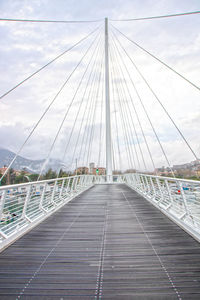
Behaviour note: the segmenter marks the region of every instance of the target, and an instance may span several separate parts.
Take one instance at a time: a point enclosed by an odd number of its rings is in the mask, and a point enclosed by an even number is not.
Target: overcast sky
[[[134,18],[179,13],[200,10],[199,0],[122,0],[93,1],[45,0],[24,1],[20,0],[0,0],[0,18],[41,19],[50,20],[101,20],[96,23],[77,23],[72,24],[0,22],[0,72],[1,76],[0,87],[1,95],[59,54],[64,51],[103,23],[103,19],[107,17],[112,20]],[[95,34],[61,59],[44,70],[5,97],[0,102],[0,146],[16,152],[20,147],[45,109],[55,96],[60,87],[95,38]],[[200,14],[181,17],[154,20],[122,22],[110,21],[110,23],[119,29],[131,39],[138,43],[175,69],[197,85],[200,86]],[[199,91],[185,82],[118,34],[117,35],[122,43],[181,130],[198,156],[200,158],[200,110]],[[101,104],[103,89],[103,76],[101,72],[101,64],[103,52],[103,36],[98,37],[88,56],[79,67],[61,94],[58,100],[45,117],[23,150],[21,154],[29,158],[37,159],[46,157],[65,113],[88,64],[100,38],[100,44],[97,69],[97,77],[102,75],[99,94],[95,96],[96,100],[95,124],[93,134],[92,154],[87,157],[88,149],[80,149],[85,157],[80,164],[94,161],[97,165],[99,154],[99,142],[101,123]],[[125,55],[124,58],[133,80],[141,96],[168,157],[171,165],[190,161],[194,158],[167,117]],[[126,141],[124,137],[123,123],[120,119],[120,103],[115,108],[113,100],[117,98],[116,92],[111,92],[111,111],[113,144],[116,168],[120,168],[120,160],[118,156],[115,116],[119,122],[118,141],[120,145],[120,152],[123,168],[128,168],[130,164],[128,158]],[[84,85],[77,95],[76,100],[67,117],[50,157],[62,159],[64,149],[69,137],[80,103]],[[127,81],[144,130],[154,157],[156,166],[167,165],[155,137],[131,85],[130,81],[126,75]],[[126,120],[126,126],[132,125],[129,135],[135,125],[148,168],[152,168],[136,117],[131,109],[132,121],[129,115],[128,108],[132,101],[127,97],[123,113]],[[69,147],[65,163],[69,164],[72,158],[87,100],[86,98],[81,108]],[[112,53],[110,59],[110,66],[113,72],[119,68],[110,37],[110,49]],[[105,164],[105,144],[104,125],[102,125],[102,148],[100,162],[101,166]],[[85,122],[80,136],[85,140],[84,133],[93,125]],[[134,143],[138,154],[140,149],[137,141],[133,142],[130,137],[129,143],[134,153]],[[120,69],[113,79],[115,88],[120,79]],[[78,155],[78,150],[74,158]]]

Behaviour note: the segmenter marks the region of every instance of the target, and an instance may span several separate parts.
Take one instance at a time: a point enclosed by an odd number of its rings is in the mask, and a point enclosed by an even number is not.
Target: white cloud
[[[0,66],[1,82],[0,89],[2,94],[10,88],[76,42],[98,25],[94,23],[84,24],[56,24],[14,23],[0,22],[0,31],[1,43],[0,52],[2,59]],[[85,42],[66,55],[4,98],[0,104],[0,134],[1,146],[17,151],[34,125],[83,54],[89,43]],[[102,19],[106,16],[115,19],[147,16],[194,10],[198,9],[198,1],[180,1],[164,0],[158,2],[147,0],[142,2],[138,0],[113,1],[93,1],[85,0],[77,5],[77,1],[69,1],[59,0],[55,3],[49,0],[27,1],[14,1],[9,0],[0,3],[2,13],[1,17],[9,18],[52,19],[88,19]],[[191,80],[199,85],[199,63],[200,59],[199,44],[199,18],[195,16],[148,21],[130,22],[112,22],[116,26],[131,38],[168,63]],[[191,87],[140,50],[124,39],[120,38],[127,50],[134,59],[144,75],[189,141],[199,156],[200,155],[199,140],[199,92]],[[30,141],[24,149],[23,154],[28,157],[43,158],[47,154],[52,142],[87,64],[87,59],[74,75],[38,128]],[[172,164],[187,161],[193,159],[161,108],[156,102],[129,61],[124,54],[124,59],[137,87],[170,160]],[[87,101],[96,97],[90,82],[76,125],[66,161],[69,162],[72,156],[83,116],[85,117],[80,139],[84,136],[84,132],[90,132],[95,106],[91,106],[91,114],[88,109],[84,111]],[[143,110],[132,88],[130,81],[126,75],[127,82],[157,166],[166,164]],[[61,158],[64,145],[68,140],[84,90],[83,87],[79,92],[75,104],[71,109],[51,156]],[[97,163],[99,154],[100,110],[100,96],[98,98],[93,135],[92,153],[90,159]],[[126,107],[128,112],[124,113],[127,127],[132,125],[128,111],[130,109],[138,134],[148,167],[152,167],[133,108]],[[128,161],[124,138],[124,131],[120,117],[119,103],[117,109],[117,120],[119,127],[119,139],[124,170],[128,168]],[[113,113],[112,133],[114,141],[116,161],[118,166],[118,156],[115,121]],[[101,156],[105,164],[105,142],[102,141]],[[120,76],[116,76],[115,83],[120,84],[122,75],[119,71]],[[97,89],[98,76],[95,80],[94,90]],[[83,153],[84,161],[80,162],[85,164],[87,155]],[[89,145],[89,138],[83,141]],[[130,142],[134,151],[133,142],[130,137]],[[129,99],[125,104],[131,106]],[[135,145],[139,155],[139,147]],[[112,103],[112,111],[115,110]],[[103,112],[103,121],[105,116]]]

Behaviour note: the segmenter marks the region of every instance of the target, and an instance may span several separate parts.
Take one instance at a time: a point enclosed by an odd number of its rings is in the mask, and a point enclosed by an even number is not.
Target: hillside
[[[25,158],[21,156],[18,156],[12,166],[13,169],[18,170],[23,170],[24,168],[31,173],[39,173],[45,160],[44,159],[38,160],[32,160]],[[7,149],[0,148],[0,167],[3,167],[4,165],[8,166],[9,164],[15,156],[15,153]],[[61,165],[62,167],[61,161],[53,159],[50,159],[44,170],[44,172],[51,168],[56,171]]]

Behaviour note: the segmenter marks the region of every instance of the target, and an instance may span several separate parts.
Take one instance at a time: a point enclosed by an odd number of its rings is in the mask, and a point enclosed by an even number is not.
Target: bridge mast
[[[110,176],[112,175],[112,162],[111,143],[111,129],[110,110],[110,100],[109,81],[109,64],[108,45],[108,18],[105,18],[105,88],[106,114],[106,173],[107,181],[109,181],[111,180]]]

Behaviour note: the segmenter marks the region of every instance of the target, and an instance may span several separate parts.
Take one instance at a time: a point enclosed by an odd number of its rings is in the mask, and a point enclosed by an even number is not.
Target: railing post
[[[26,218],[30,223],[32,221],[27,217],[26,213],[30,198],[32,185],[29,185],[27,189],[28,189],[27,192],[25,200],[23,209],[21,218],[24,219]]]
[[[39,209],[45,211],[46,212],[47,211],[43,206],[43,202],[45,195],[47,183],[45,182],[42,193],[39,206]]]
[[[144,176],[147,188],[147,193],[149,196],[149,193],[151,197],[150,191],[149,184],[146,176]]]
[[[194,220],[189,208],[188,209],[187,200],[186,198],[185,195],[182,185],[182,184],[179,180],[178,183],[180,190],[183,201],[184,206],[186,214],[187,215],[190,217],[194,225]]]
[[[140,180],[141,182],[141,186],[144,194],[146,194],[145,183],[144,185],[143,175],[139,175]]]
[[[169,194],[170,204],[167,209],[169,209],[173,204],[173,198],[171,194],[171,193],[167,179],[165,179],[165,184],[167,188],[168,196]]]
[[[6,198],[6,190],[4,190],[1,197],[0,206],[0,221],[1,221],[4,208],[4,206]]]
[[[57,185],[57,179],[54,183],[54,184],[51,197],[51,203],[55,203],[53,204],[57,205],[56,201],[54,200],[55,192]]]
[[[83,176],[80,176],[79,185],[81,188],[83,185]]]
[[[132,185],[135,186],[136,190],[140,189],[138,187],[138,180],[137,175],[135,172],[132,176],[133,180],[131,181],[133,181]]]
[[[1,221],[3,213],[5,201],[6,199],[6,190],[4,190],[1,197],[0,208],[0,221]],[[0,230],[0,234],[1,234],[3,238],[7,238],[7,235],[2,232],[2,230]]]
[[[74,189],[76,193],[78,182],[78,177],[76,177],[75,180],[75,184]]]
[[[85,182],[86,180],[86,176],[84,174],[82,181],[82,186],[86,187],[84,186],[86,186]]]
[[[151,176],[150,179],[150,180],[152,188],[153,196],[153,200],[155,200],[156,194],[156,192],[155,187]]]
[[[62,196],[62,194],[64,186],[66,179],[63,179],[62,182],[60,191],[59,196],[60,199]]]
[[[71,192],[70,188],[71,190],[70,184],[71,178],[69,176],[67,186],[66,190],[68,194],[68,191],[70,193]]]
[[[71,191],[69,192],[73,193],[74,192],[75,178],[76,177],[73,177],[71,187]]]
[[[156,178],[156,180],[160,194],[160,199],[158,201],[158,205],[160,205],[160,202],[164,200],[164,199],[161,187],[160,182],[158,178]]]

